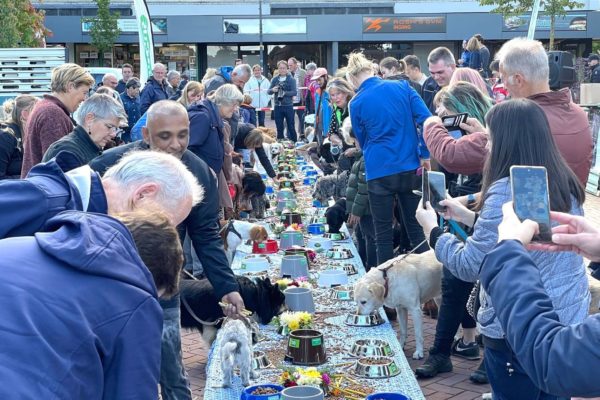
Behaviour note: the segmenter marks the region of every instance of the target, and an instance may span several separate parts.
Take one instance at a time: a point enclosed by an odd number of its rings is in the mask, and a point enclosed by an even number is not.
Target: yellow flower
[[[299,329],[300,327],[300,323],[296,320],[291,320],[288,325],[289,329],[294,330]]]

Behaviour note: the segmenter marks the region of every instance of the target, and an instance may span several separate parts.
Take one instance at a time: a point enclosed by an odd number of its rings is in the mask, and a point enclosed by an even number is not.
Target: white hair
[[[232,73],[234,73],[239,76],[243,76],[250,77],[252,74],[252,68],[247,64],[240,64],[233,69]]]
[[[153,65],[152,69],[153,73],[156,69],[165,69],[166,71],[166,66],[163,64],[159,62],[158,62]]]
[[[200,203],[204,196],[204,191],[196,178],[179,159],[166,153],[149,150],[145,151],[134,151],[127,154],[115,165],[108,169],[103,178],[110,178],[123,189],[124,194],[143,184],[154,183],[159,186],[159,190],[157,200],[164,206],[166,211],[176,209],[184,201],[191,198],[193,206]]]
[[[83,126],[85,122],[85,119],[88,114],[92,114],[95,118],[103,120],[115,118],[119,118],[119,123],[123,124],[127,123],[128,119],[122,104],[118,102],[115,98],[107,94],[100,94],[96,93],[83,102],[78,108],[76,113],[74,115],[77,124]]]
[[[505,71],[509,78],[513,75],[519,73],[527,82],[548,82],[549,76],[549,67],[547,54],[541,42],[521,37],[510,40],[503,45],[496,56],[500,66]]]
[[[238,105],[242,103],[243,99],[243,96],[238,87],[232,84],[224,84],[217,89],[214,93],[210,99],[219,107],[224,106]]]
[[[115,78],[117,80],[118,80],[117,76],[115,74],[111,73],[107,73],[103,76],[102,81],[103,82],[105,82],[106,79],[110,77]]]
[[[167,80],[169,81],[174,78],[176,77],[180,77],[181,75],[178,71],[174,70],[172,70],[168,72],[167,76]]]

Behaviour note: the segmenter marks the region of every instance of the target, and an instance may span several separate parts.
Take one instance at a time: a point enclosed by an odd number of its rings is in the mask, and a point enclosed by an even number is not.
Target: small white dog
[[[225,223],[227,224],[222,228],[221,235],[224,241],[224,247],[230,264],[232,263],[237,247],[244,242],[248,243],[253,241],[258,243],[262,243],[268,239],[268,232],[264,226],[244,221],[231,220]]]
[[[222,387],[231,387],[235,368],[239,368],[241,381],[243,386],[248,386],[250,378],[255,379],[259,378],[259,373],[252,368],[253,348],[253,333],[258,334],[259,329],[257,324],[252,318],[236,319],[228,319],[224,323],[221,329],[220,343],[221,345],[220,349],[221,369],[223,373]]]
[[[372,314],[383,305],[397,310],[400,330],[400,343],[403,348],[407,338],[408,315],[406,311],[410,311],[413,319],[416,343],[416,350],[413,354],[413,359],[423,359],[423,336],[421,304],[422,304],[441,295],[442,264],[437,260],[433,251],[429,251],[421,254],[412,254],[404,258],[400,256],[372,269],[357,282],[354,287],[354,298],[358,306],[358,313],[364,315]],[[387,268],[387,290],[383,269]]]

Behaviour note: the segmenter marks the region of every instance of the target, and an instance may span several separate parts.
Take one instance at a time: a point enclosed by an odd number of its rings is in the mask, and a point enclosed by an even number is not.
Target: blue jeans
[[[160,376],[161,394],[163,400],[191,400],[192,398],[190,387],[184,367],[182,357],[180,325],[180,297],[179,294],[167,300],[160,300],[160,304],[163,310],[163,328],[161,346],[161,363]]]
[[[486,347],[484,359],[486,369],[490,384],[492,388],[494,400],[512,400],[517,399],[540,400],[567,400],[546,393],[536,387],[527,375],[512,352],[508,352],[496,350]],[[507,367],[508,362],[513,370],[510,374]]]
[[[288,135],[288,139],[296,143],[297,139],[296,131],[294,125],[294,114],[293,105],[288,106],[275,106],[274,112],[275,114],[275,119],[277,130],[277,138],[282,140],[284,137],[284,118],[286,121]]]

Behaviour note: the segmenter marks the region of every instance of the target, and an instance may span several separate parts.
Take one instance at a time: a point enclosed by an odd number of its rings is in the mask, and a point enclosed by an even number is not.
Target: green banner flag
[[[140,56],[140,69],[139,73],[140,77],[140,81],[144,84],[152,74],[152,68],[154,64],[154,48],[152,28],[147,5],[145,0],[134,0],[134,6],[138,28]]]

